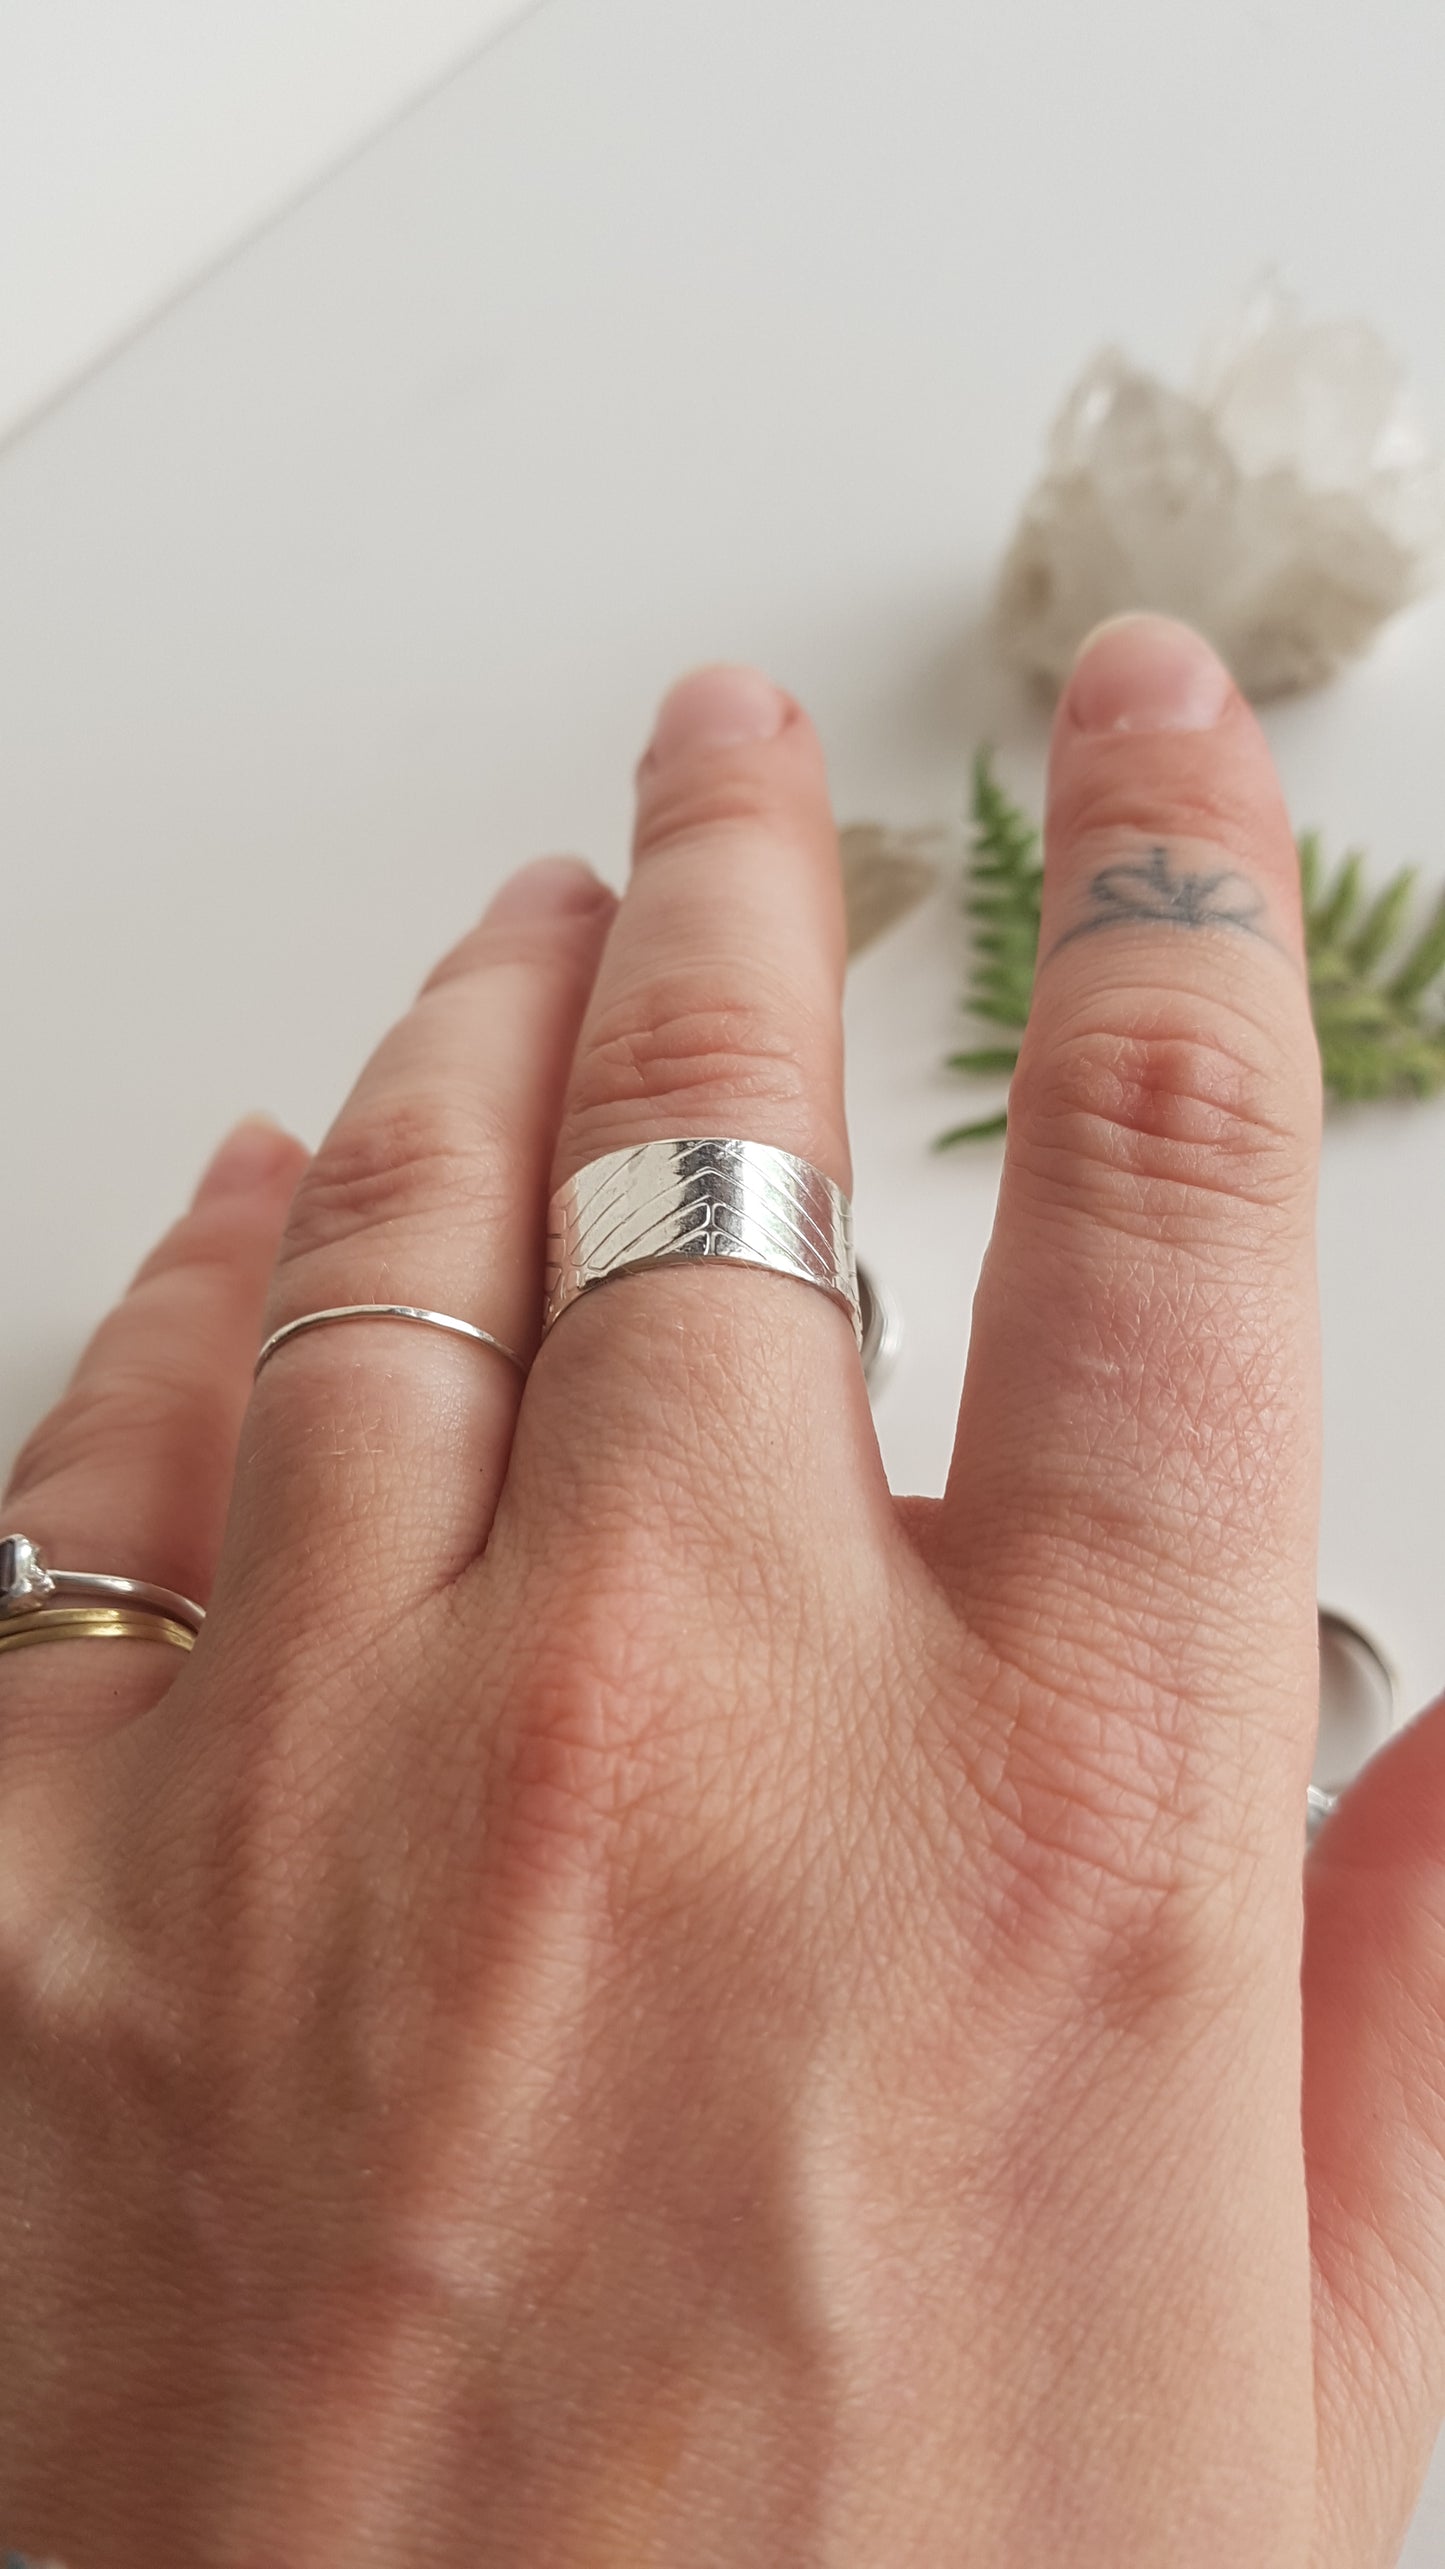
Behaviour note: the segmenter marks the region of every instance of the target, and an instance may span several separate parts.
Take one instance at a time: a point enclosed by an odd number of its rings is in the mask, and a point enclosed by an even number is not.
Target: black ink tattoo
[[[1078,938],[1118,924],[1133,922],[1233,929],[1274,942],[1260,923],[1266,907],[1264,893],[1241,873],[1227,869],[1209,873],[1175,872],[1166,848],[1154,847],[1145,862],[1105,866],[1087,888],[1094,909],[1059,937],[1052,951]]]

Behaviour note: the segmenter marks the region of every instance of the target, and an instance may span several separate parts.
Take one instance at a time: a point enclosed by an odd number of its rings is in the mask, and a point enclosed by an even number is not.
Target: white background
[[[1215,313],[1275,261],[1321,312],[1365,312],[1396,342],[1445,420],[1445,16],[1433,0],[1012,0],[1009,9],[916,0],[548,0],[22,435],[0,460],[0,781],[7,821],[4,1014],[6,1343],[0,1426],[16,1432],[57,1385],[78,1335],[173,1209],[223,1126],[264,1105],[316,1137],[362,1050],[513,860],[575,845],[621,877],[629,768],[668,675],[704,655],[756,656],[805,696],[824,728],[843,816],[927,820],[957,809],[974,741],[995,738],[1011,782],[1037,791],[1043,723],[993,666],[980,620],[998,557],[1064,383],[1103,336],[1178,369]],[[1336,1118],[1327,1137],[1322,1199],[1328,1441],[1321,1591],[1382,1634],[1418,1703],[1445,1677],[1441,1534],[1445,1105]],[[909,1347],[879,1417],[896,1480],[938,1484],[998,1163],[930,1157],[928,1138],[971,1101],[940,1073],[964,962],[952,900],[942,900],[858,966],[848,1005],[861,1241],[902,1305]],[[1269,721],[1296,816],[1445,880],[1440,758],[1445,609],[1412,615],[1355,676]],[[1417,2569],[1445,2557],[1445,2494],[1406,2558]]]
[[[29,415],[220,256],[516,15],[531,0],[0,0],[0,433]]]

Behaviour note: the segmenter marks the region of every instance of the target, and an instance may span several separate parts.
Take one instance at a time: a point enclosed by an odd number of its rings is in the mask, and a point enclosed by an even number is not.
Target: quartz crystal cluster
[[[1205,352],[1194,392],[1182,392],[1134,366],[1115,348],[1100,352],[1069,395],[1051,433],[1045,471],[1030,496],[1004,567],[997,607],[999,642],[1013,663],[1057,686],[1087,630],[1105,616],[1141,606],[1181,615],[1207,633],[1252,696],[1311,687],[1366,647],[1383,622],[1438,578],[1445,556],[1445,460],[1425,432],[1400,368],[1372,328],[1361,322],[1309,323],[1281,288],[1265,287]]]

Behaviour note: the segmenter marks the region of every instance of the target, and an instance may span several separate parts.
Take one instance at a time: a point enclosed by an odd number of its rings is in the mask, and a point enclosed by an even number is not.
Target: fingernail
[[[195,1204],[249,1191],[264,1185],[294,1158],[296,1144],[283,1127],[267,1114],[257,1113],[243,1119],[224,1140],[209,1163],[195,1192]]]
[[[1157,614],[1138,613],[1112,618],[1096,627],[1081,644],[1066,691],[1066,709],[1075,726],[1085,733],[1203,731],[1220,721],[1235,692],[1230,674],[1211,646],[1188,626]]]
[[[716,666],[693,672],[677,683],[663,700],[655,724],[647,759],[656,767],[693,753],[767,741],[781,733],[789,711],[789,700],[761,673],[748,667]]]
[[[567,855],[534,859],[511,876],[489,902],[485,915],[490,920],[518,920],[592,911],[610,903],[614,896],[584,861]]]

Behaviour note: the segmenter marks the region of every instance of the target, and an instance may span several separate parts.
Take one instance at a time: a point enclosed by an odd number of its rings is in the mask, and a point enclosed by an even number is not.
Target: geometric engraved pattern
[[[548,1219],[546,1329],[577,1296],[614,1276],[663,1263],[720,1259],[786,1274],[822,1288],[847,1305],[861,1346],[851,1207],[839,1188],[807,1162],[771,1146],[725,1138],[688,1137],[654,1142],[604,1155],[581,1169],[552,1199]]]

